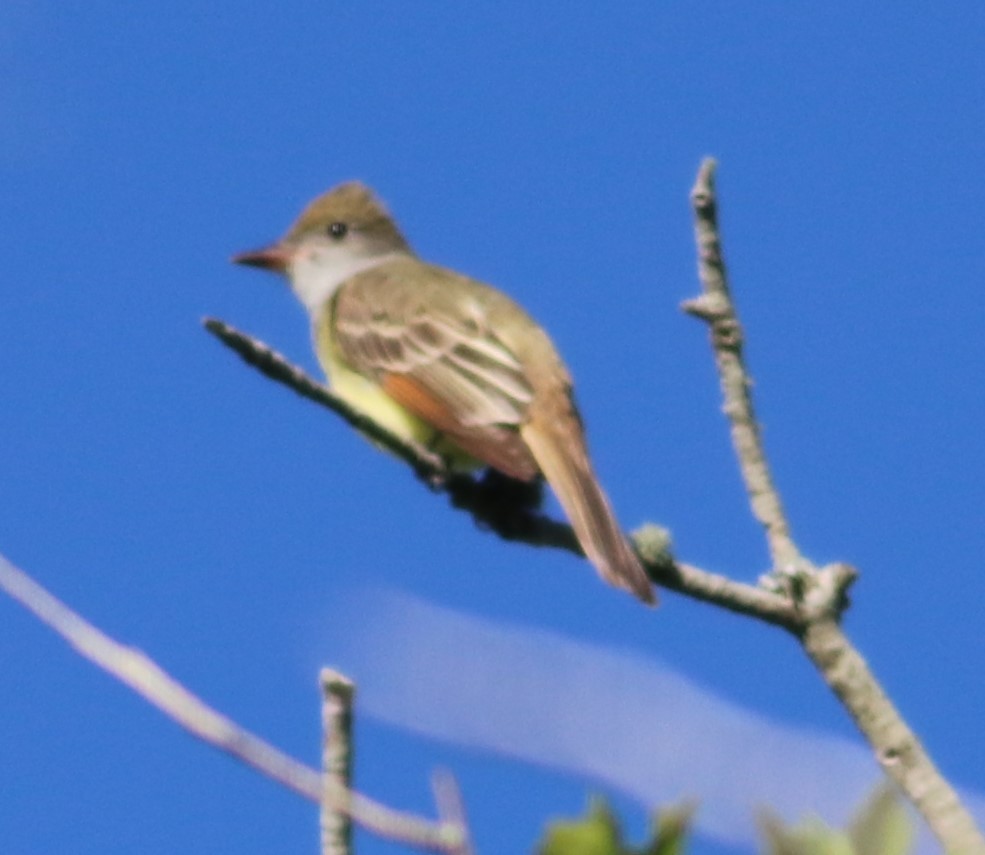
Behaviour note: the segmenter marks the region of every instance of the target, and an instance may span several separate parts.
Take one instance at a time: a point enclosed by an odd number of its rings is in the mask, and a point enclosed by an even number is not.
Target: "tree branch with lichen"
[[[949,782],[944,778],[840,626],[840,615],[847,604],[845,593],[855,571],[844,577],[845,584],[831,583],[830,568],[818,569],[805,559],[796,545],[769,468],[751,398],[752,383],[743,357],[743,332],[730,291],[718,227],[714,159],[704,160],[691,193],[702,295],[683,304],[682,308],[708,325],[733,443],[754,516],[763,524],[774,568],[761,584],[780,593],[792,606],[806,607],[804,621],[796,633],[804,650],[865,737],[883,769],[921,813],[945,850],[956,854],[985,853],[985,840]]]

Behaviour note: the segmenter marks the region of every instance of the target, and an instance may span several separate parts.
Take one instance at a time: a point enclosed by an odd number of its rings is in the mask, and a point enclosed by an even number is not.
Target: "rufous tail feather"
[[[656,597],[653,586],[638,557],[628,542],[591,467],[581,427],[573,413],[535,414],[528,423],[521,427],[521,434],[566,513],[583,550],[605,581],[632,593],[645,603],[656,604]]]

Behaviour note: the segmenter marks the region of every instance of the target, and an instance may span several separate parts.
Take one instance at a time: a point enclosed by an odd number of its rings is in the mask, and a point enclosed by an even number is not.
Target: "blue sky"
[[[848,560],[861,569],[846,627],[945,773],[961,786],[985,792],[981,612],[985,589],[985,396],[981,395],[984,244],[976,214],[985,190],[983,6],[970,2],[871,4],[407,4],[66,4],[9,0],[0,9],[0,171],[5,275],[0,296],[0,550],[108,632],[145,651],[226,713],[313,764],[318,759],[317,667],[372,665],[356,630],[371,624],[392,645],[368,592],[397,592],[444,609],[614,650],[672,669],[729,702],[787,726],[856,741],[853,727],[788,637],[670,594],[656,613],[601,585],[587,563],[494,541],[329,415],[249,371],[200,329],[203,315],[216,315],[262,338],[314,372],[303,311],[277,281],[229,265],[230,254],[276,238],[306,200],[342,179],[360,178],[378,189],[421,254],[509,290],[549,329],[573,371],[598,470],[627,528],[649,519],[671,527],[680,558],[750,581],[765,569],[766,554],[733,463],[704,329],[676,308],[697,291],[687,192],[703,155],[719,157],[724,237],[774,471],[802,547],[815,561]],[[0,601],[0,837],[11,852],[113,852],[314,851],[318,833],[312,808],[197,743],[86,664],[9,602]],[[358,722],[358,784],[371,795],[403,808],[430,811],[427,771],[442,764],[460,776],[481,852],[529,850],[548,816],[580,812],[588,792],[611,791],[633,834],[645,827],[645,806],[593,776],[504,756],[453,734],[417,733],[381,706],[382,692]],[[735,851],[705,836],[696,852]],[[741,786],[753,768],[722,770]],[[366,838],[364,852],[396,851]]]

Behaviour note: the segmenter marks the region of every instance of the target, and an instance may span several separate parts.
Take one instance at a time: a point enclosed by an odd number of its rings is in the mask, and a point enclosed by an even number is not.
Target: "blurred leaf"
[[[663,809],[657,812],[653,840],[640,850],[641,855],[684,855],[691,821],[697,806],[691,803],[676,807]]]
[[[758,823],[767,845],[766,852],[770,855],[852,855],[853,851],[852,844],[847,834],[839,830],[830,828],[818,819],[810,818],[792,826],[785,826],[777,816],[768,810],[761,810],[758,817]]]
[[[659,811],[655,817],[653,836],[643,847],[632,847],[623,841],[622,830],[617,817],[604,799],[596,797],[591,800],[584,819],[551,822],[537,849],[538,855],[683,855],[691,818],[694,811],[693,806],[676,807]]]
[[[912,824],[896,797],[895,791],[888,782],[878,786],[861,807],[846,831],[832,828],[816,818],[809,818],[795,825],[787,826],[769,810],[761,811],[758,818],[760,828],[765,839],[769,855],[905,855],[911,850],[914,834]]]
[[[905,855],[913,848],[914,830],[911,822],[896,796],[896,791],[888,781],[873,793],[859,811],[848,830],[856,855]]]
[[[605,800],[600,798],[593,798],[590,803],[586,818],[572,821],[555,821],[549,824],[544,838],[537,848],[538,855],[622,855],[625,851],[621,844],[621,831],[617,820]]]

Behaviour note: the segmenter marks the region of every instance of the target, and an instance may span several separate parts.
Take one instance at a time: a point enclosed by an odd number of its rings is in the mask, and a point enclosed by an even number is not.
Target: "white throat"
[[[362,256],[347,252],[313,252],[300,254],[291,266],[289,274],[292,289],[314,320],[318,317],[325,304],[345,281],[359,273],[406,255],[398,251],[376,256]]]

